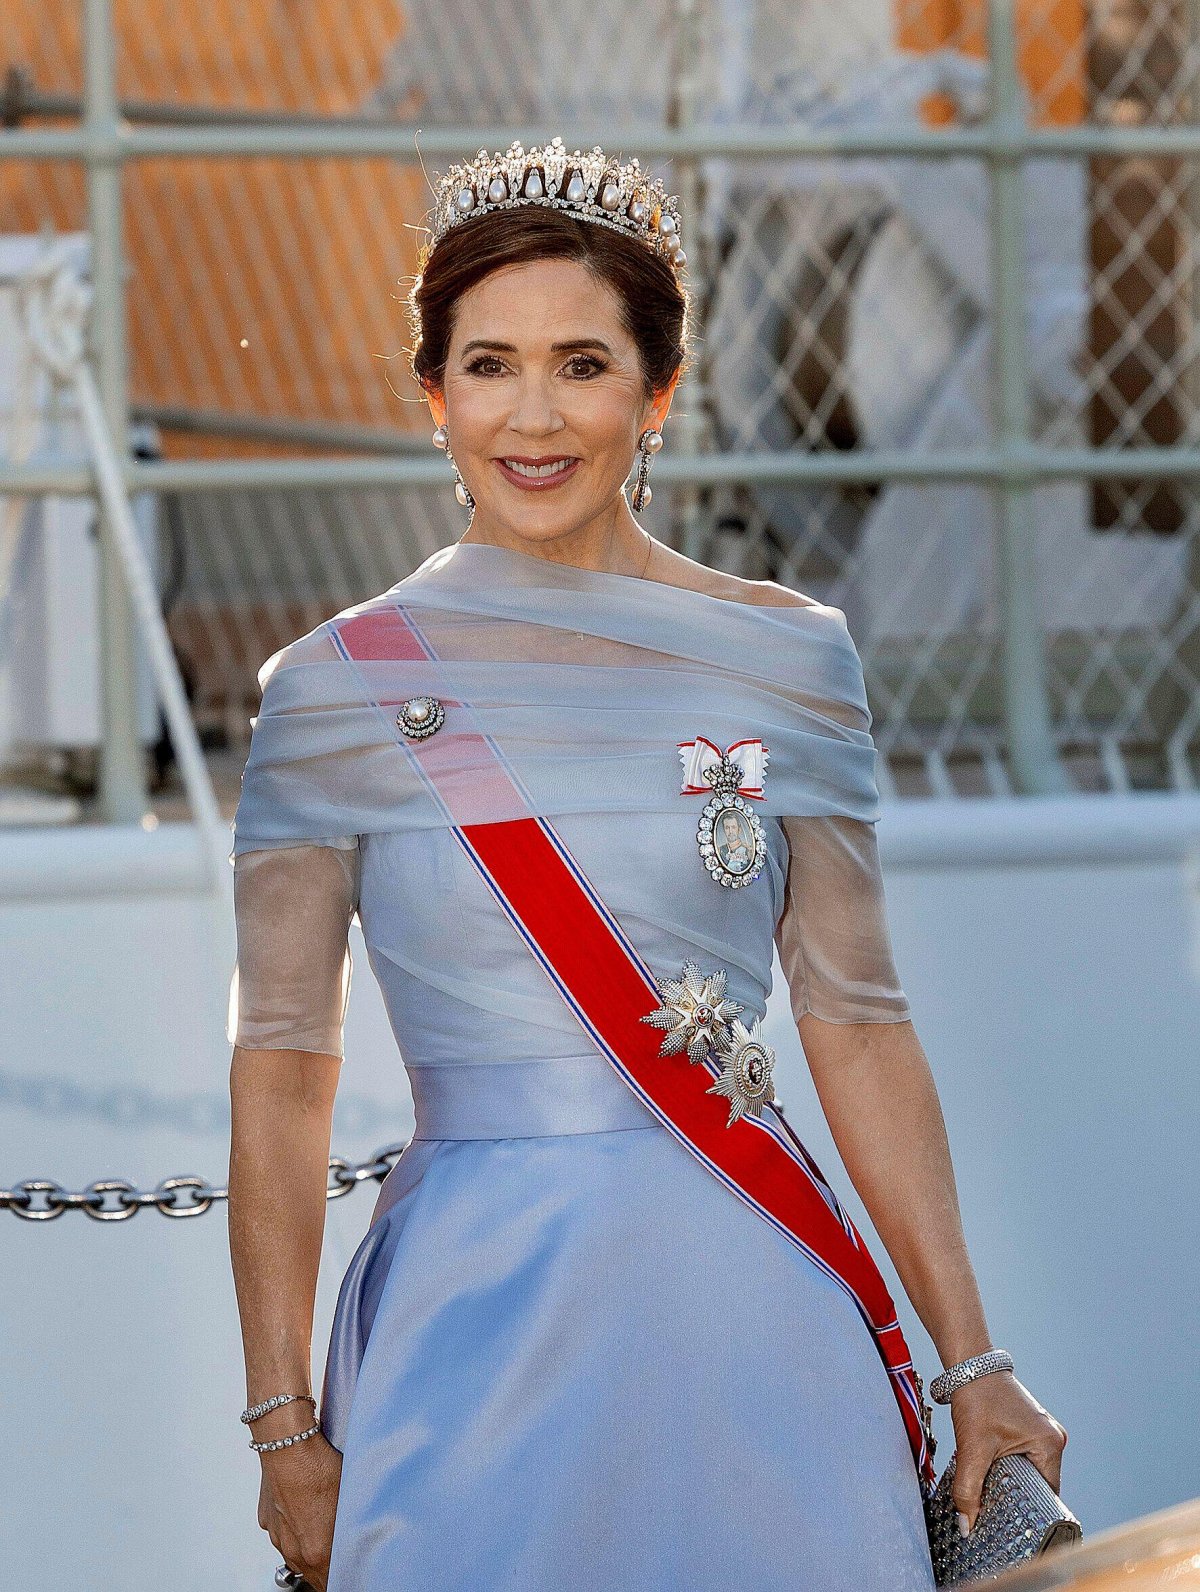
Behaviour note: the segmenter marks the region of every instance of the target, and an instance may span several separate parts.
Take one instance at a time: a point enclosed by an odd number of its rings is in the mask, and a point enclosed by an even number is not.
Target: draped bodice
[[[490,544],[461,542],[439,551],[395,587],[299,639],[268,662],[235,825],[243,1043],[332,1049],[340,1016],[331,969],[355,906],[405,1064],[414,1069],[592,1056],[592,1044],[505,916],[455,834],[466,826],[537,817],[550,823],[654,973],[678,978],[684,959],[728,971],[729,991],[749,1020],[765,1011],[775,941],[785,953],[794,1009],[890,1019],[908,1013],[889,955],[873,830],[879,808],[862,666],[841,611],[799,597],[786,605],[753,605],[657,582],[571,567]],[[721,752],[742,741],[763,743],[762,793],[743,797],[760,821],[766,850],[758,875],[738,889],[721,886],[704,862],[696,830],[709,793],[687,790],[680,749],[700,736]],[[446,717],[428,740],[411,738],[397,723],[397,709],[420,694],[438,698]]]
[[[237,816],[237,851],[315,834],[368,833],[581,811],[680,812],[679,745],[701,732],[721,746],[752,736],[769,746],[771,773],[761,810],[773,814],[842,813],[870,821],[878,816],[874,753],[861,663],[841,610],[797,599],[796,605],[758,606],[639,578],[577,568],[490,544],[458,543],[433,555],[389,592],[345,613],[276,654],[263,669],[264,692]],[[395,729],[395,707],[426,693],[457,705],[437,737],[439,797],[433,798],[411,747]],[[487,776],[499,750],[520,791],[505,799]],[[399,647],[400,614],[420,631],[418,655]]]
[[[363,933],[402,1053],[410,1066],[490,1060],[505,1061],[588,1052],[591,1048],[573,1016],[496,905],[473,863],[445,830],[368,836],[362,844],[360,913]],[[728,969],[730,994],[761,1016],[770,989],[774,929],[782,908],[786,846],[777,820],[767,820],[768,865],[750,885],[736,891],[715,886],[697,854],[692,821],[677,814],[568,814],[554,826],[651,968],[676,977],[685,958]]]

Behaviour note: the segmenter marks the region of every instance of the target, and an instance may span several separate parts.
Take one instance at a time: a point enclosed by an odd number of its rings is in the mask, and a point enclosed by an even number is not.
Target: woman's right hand
[[[262,1472],[257,1518],[289,1569],[300,1573],[319,1592],[326,1592],[343,1455],[320,1433],[300,1444],[261,1454]]]

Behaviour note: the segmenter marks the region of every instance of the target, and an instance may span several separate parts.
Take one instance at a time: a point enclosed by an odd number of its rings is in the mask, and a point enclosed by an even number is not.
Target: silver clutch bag
[[[1008,1569],[1046,1551],[1078,1541],[1082,1536],[1082,1525],[1026,1455],[1012,1454],[996,1458],[985,1477],[979,1511],[973,1529],[964,1537],[958,1529],[956,1506],[951,1492],[957,1456],[952,1455],[932,1493],[924,1502],[935,1581],[938,1587],[992,1579]]]

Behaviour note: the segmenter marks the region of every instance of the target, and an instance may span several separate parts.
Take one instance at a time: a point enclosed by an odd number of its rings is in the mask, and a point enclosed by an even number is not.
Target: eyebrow
[[[613,350],[604,341],[596,338],[583,338],[556,342],[551,345],[551,351],[555,352],[588,349],[597,349],[612,356]],[[475,339],[468,342],[461,351],[461,358],[478,348],[509,353],[520,352],[515,345],[493,340]]]

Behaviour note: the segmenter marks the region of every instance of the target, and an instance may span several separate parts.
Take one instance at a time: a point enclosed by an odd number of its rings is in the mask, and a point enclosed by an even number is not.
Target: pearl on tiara
[[[435,243],[457,224],[492,211],[534,203],[564,210],[583,220],[610,227],[641,240],[677,270],[686,264],[676,197],[667,195],[660,179],[647,177],[636,158],[622,165],[597,146],[586,156],[577,149],[569,154],[557,135],[548,146],[536,146],[527,153],[516,139],[505,153],[480,149],[474,161],[450,165],[437,185],[431,232]]]

